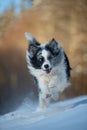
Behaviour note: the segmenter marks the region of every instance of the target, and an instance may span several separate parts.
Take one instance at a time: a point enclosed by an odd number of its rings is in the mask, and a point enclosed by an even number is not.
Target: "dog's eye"
[[[42,57],[38,59],[40,60],[38,61],[43,62],[44,60],[44,58]]]
[[[52,56],[50,56],[49,55],[48,60],[51,60],[52,58]]]

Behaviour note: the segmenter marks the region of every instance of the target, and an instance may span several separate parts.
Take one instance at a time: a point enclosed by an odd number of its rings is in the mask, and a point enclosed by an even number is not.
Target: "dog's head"
[[[42,69],[44,72],[49,73],[50,73],[54,66],[58,65],[61,61],[62,57],[63,50],[62,49],[59,43],[54,39],[53,39],[50,41],[46,43],[42,44],[39,43],[34,36],[33,36],[29,33],[25,33],[25,35],[28,41],[29,45],[28,44],[27,57],[27,61],[30,65],[36,69]]]

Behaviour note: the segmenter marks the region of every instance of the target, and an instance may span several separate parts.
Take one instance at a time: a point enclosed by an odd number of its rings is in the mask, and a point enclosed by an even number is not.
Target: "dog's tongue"
[[[50,73],[51,70],[50,69],[46,69],[46,73]]]

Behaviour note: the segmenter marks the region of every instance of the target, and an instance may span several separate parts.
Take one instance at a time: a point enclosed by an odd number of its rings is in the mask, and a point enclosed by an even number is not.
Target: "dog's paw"
[[[58,93],[53,93],[51,96],[51,97],[54,101],[58,101],[59,97]]]
[[[44,98],[48,98],[51,97],[51,94],[46,94],[46,97]]]
[[[56,87],[52,87],[50,88],[51,98],[56,101],[57,101],[59,97],[58,95],[58,91]]]
[[[45,100],[42,100],[39,104],[39,105],[37,109],[40,110],[47,108],[47,104],[46,104]]]
[[[41,95],[42,99],[46,99],[51,97],[51,96],[50,92],[46,93],[42,93]]]

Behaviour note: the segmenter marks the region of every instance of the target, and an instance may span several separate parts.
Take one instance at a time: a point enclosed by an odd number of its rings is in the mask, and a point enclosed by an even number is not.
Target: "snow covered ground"
[[[40,111],[36,111],[36,109],[37,103],[33,103],[29,101],[30,102],[25,101],[19,109],[13,112],[6,114],[2,116],[0,116],[0,130],[87,130],[87,96],[82,96],[70,100],[64,101],[50,105],[50,107]]]

